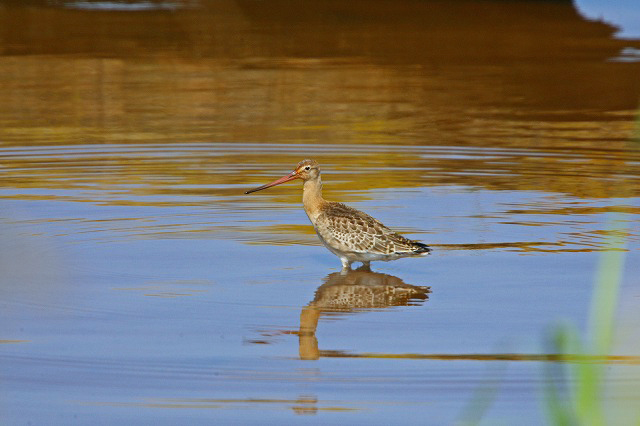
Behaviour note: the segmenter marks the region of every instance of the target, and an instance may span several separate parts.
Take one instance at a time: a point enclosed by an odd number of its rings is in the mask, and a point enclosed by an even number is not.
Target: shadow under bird
[[[369,268],[371,261],[388,261],[406,257],[427,256],[431,251],[430,247],[420,242],[408,239],[392,231],[376,219],[365,213],[338,202],[324,200],[322,196],[322,184],[319,164],[314,160],[307,159],[300,162],[292,172],[272,182],[245,192],[247,194],[269,188],[292,180],[303,179],[303,203],[304,209],[322,243],[333,253],[340,258],[344,269],[350,269],[352,262],[362,262],[364,267]]]

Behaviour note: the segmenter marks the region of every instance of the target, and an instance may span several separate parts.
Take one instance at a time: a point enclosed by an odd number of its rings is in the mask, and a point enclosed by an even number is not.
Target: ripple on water
[[[300,191],[297,184],[246,197],[242,194],[244,189],[286,173],[303,157],[310,156],[322,159],[326,197],[355,204],[375,216],[380,210],[388,225],[403,232],[431,239],[437,229],[438,240],[431,242],[442,250],[512,250],[525,252],[570,251],[591,251],[603,246],[607,234],[602,217],[610,213],[623,214],[620,220],[633,221],[638,215],[637,199],[640,189],[634,184],[638,169],[628,165],[638,160],[638,155],[618,149],[545,147],[538,149],[428,146],[249,144],[190,143],[186,144],[122,144],[10,147],[0,149],[5,175],[0,188],[0,198],[15,201],[58,201],[56,216],[43,214],[40,219],[32,218],[28,222],[64,226],[67,234],[91,239],[146,238],[221,238],[261,244],[318,244],[304,216],[300,214]],[[497,224],[513,227],[568,227],[569,231],[514,241],[477,241],[446,237],[446,222],[453,218],[471,223]],[[485,199],[484,213],[472,212],[465,214],[441,206],[454,200],[442,194],[455,193],[455,203]],[[505,192],[530,194],[520,202],[496,202],[482,194]],[[625,231],[630,240],[638,240],[637,232],[632,229]]]

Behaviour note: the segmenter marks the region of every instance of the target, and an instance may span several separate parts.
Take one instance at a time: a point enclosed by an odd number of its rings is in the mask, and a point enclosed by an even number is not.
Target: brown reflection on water
[[[412,359],[435,360],[458,361],[512,361],[535,362],[554,362],[577,363],[588,363],[618,365],[640,365],[640,356],[635,356],[613,355],[608,356],[575,354],[529,354],[507,353],[477,354],[421,354],[409,353],[405,354],[379,353],[352,353],[341,351],[319,351],[319,356],[323,357],[342,358],[368,358],[391,359]]]
[[[362,268],[354,270],[329,274],[325,279],[323,284],[317,289],[314,299],[303,309],[300,315],[299,342],[299,355],[302,360],[316,360],[321,356],[316,335],[319,319],[324,315],[337,315],[365,310],[382,309],[397,306],[406,306],[419,305],[428,299],[431,289],[427,286],[416,286],[407,284],[399,278],[391,275],[373,272]]]
[[[119,407],[137,407],[175,409],[225,409],[248,410],[264,410],[265,408],[290,410],[297,415],[315,415],[319,412],[353,412],[368,408],[360,405],[371,405],[367,403],[361,404],[356,407],[342,401],[320,400],[314,395],[302,395],[295,399],[255,398],[238,399],[198,398],[150,398],[144,402],[107,402],[87,405],[97,405]]]
[[[6,3],[0,9],[0,198],[16,200],[80,201],[103,205],[139,207],[211,206],[218,211],[247,212],[258,207],[274,212],[300,203],[299,188],[287,188],[249,199],[241,197],[243,190],[290,170],[301,158],[314,157],[323,165],[326,198],[347,202],[366,199],[370,190],[433,187],[485,188],[491,190],[540,191],[591,199],[617,198],[614,205],[578,209],[531,206],[531,212],[560,217],[594,215],[611,211],[637,215],[637,209],[620,199],[640,196],[640,153],[630,146],[640,91],[640,61],[616,61],[622,48],[640,47],[640,41],[612,39],[613,27],[579,17],[571,2],[415,1],[383,2],[304,2],[304,8],[291,8],[288,1],[172,2],[173,9],[157,1],[142,11],[87,9],[88,2],[35,1]],[[315,243],[307,226],[277,225],[270,227],[230,225],[216,228],[216,234],[256,242],[246,234],[259,228],[269,243]],[[524,251],[555,250],[567,241],[495,242],[474,245],[449,245],[454,249],[499,247]],[[208,236],[210,222],[196,229],[136,227],[145,234],[184,232]],[[507,218],[503,219],[536,226],[535,220]],[[529,214],[517,206],[519,218]]]
[[[177,7],[132,12],[82,9],[81,3],[33,1],[27,6],[12,2],[0,8],[0,147],[78,146],[78,151],[56,150],[37,156],[21,150],[1,153],[5,188],[113,188],[114,184],[139,186],[123,190],[132,195],[235,195],[236,188],[222,185],[248,185],[261,180],[266,172],[287,170],[303,157],[313,155],[337,174],[336,191],[354,189],[350,170],[377,170],[377,175],[359,174],[357,187],[370,189],[435,185],[459,185],[505,190],[545,190],[587,197],[638,196],[638,153],[629,148],[640,91],[640,62],[614,62],[621,49],[640,43],[612,39],[613,27],[582,19],[569,2],[305,2],[304,8],[291,8],[287,1],[174,2]],[[251,148],[221,155],[210,142],[229,144],[257,143]],[[495,156],[460,152],[465,147],[501,148]],[[440,156],[411,150],[414,146],[446,147]],[[110,200],[106,203],[137,205],[148,201]],[[273,143],[286,144],[288,152],[270,150]],[[150,153],[149,144],[168,144]],[[215,188],[201,188],[204,181]]]
[[[500,2],[305,2],[305,8],[292,8],[287,1],[260,2],[250,1],[203,2],[179,10],[120,13],[71,9],[12,3],[0,10],[3,94],[8,101],[2,116],[15,122],[7,131],[7,140],[29,136],[29,130],[44,134],[46,142],[93,140],[168,140],[193,141],[202,138],[228,141],[321,140],[325,143],[395,142],[448,144],[448,139],[464,140],[465,144],[487,145],[479,126],[494,140],[510,135],[517,136],[502,143],[517,147],[527,142],[527,131],[536,125],[541,133],[566,134],[596,143],[588,122],[606,120],[610,139],[631,130],[624,124],[638,104],[638,63],[609,63],[623,48],[638,44],[610,39],[613,27],[580,18],[570,3]]]
[[[330,149],[319,145],[280,146],[279,150],[272,147],[247,144],[202,144],[123,145],[95,145],[59,148],[35,149],[0,148],[0,163],[3,173],[0,189],[18,189],[17,193],[2,197],[20,198],[53,199],[69,196],[64,193],[49,193],[29,194],[20,189],[88,190],[93,191],[74,195],[71,200],[96,202],[119,205],[185,205],[185,196],[208,197],[228,197],[240,195],[254,184],[289,171],[301,158],[314,157],[320,161],[326,176],[326,190],[329,195],[344,193],[353,200],[359,196],[349,192],[355,189],[406,188],[425,186],[461,186],[499,190],[533,190],[566,194],[587,198],[632,197],[640,195],[640,187],[635,183],[639,176],[640,152],[611,149],[606,151],[545,148],[512,150],[385,146],[371,149],[369,145],[344,145]],[[268,194],[275,202],[298,203],[300,190],[292,188]],[[637,208],[626,206],[600,207],[612,211],[637,212]],[[582,209],[579,214],[599,213],[593,210]],[[564,213],[547,208],[545,214]],[[115,197],[94,191],[115,192]],[[147,196],[167,196],[163,201]]]

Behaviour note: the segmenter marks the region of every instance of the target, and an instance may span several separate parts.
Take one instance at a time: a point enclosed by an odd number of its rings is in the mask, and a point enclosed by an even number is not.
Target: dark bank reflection
[[[324,315],[337,315],[355,312],[360,310],[381,309],[397,306],[417,306],[428,300],[431,290],[429,286],[416,286],[408,284],[398,277],[360,268],[345,273],[337,272],[330,274],[324,279],[324,283],[317,290],[314,298],[302,311],[300,317],[299,342],[299,357],[304,360],[315,360],[323,356],[323,351],[319,350],[316,334],[319,319]]]
[[[120,13],[79,7],[90,2],[33,1],[9,3],[0,9],[0,71],[4,86],[0,122],[5,119],[12,129],[3,138],[19,146],[28,129],[39,126],[49,130],[47,143],[70,143],[120,141],[136,130],[136,141],[175,141],[224,140],[229,141],[322,140],[324,144],[367,140],[382,144],[394,140],[388,135],[403,130],[405,144],[421,144],[430,139],[436,144],[492,145],[506,133],[487,122],[492,141],[467,128],[469,123],[504,119],[512,136],[509,145],[539,144],[524,133],[528,126],[539,126],[539,133],[551,130],[541,123],[568,121],[563,130],[584,137],[591,129],[581,129],[578,122],[610,120],[618,124],[638,107],[640,61],[620,58],[624,51],[640,46],[639,42],[613,40],[614,26],[581,18],[571,1],[477,1],[317,2],[261,1],[172,2],[174,9],[159,8]],[[382,126],[379,132],[357,130]],[[602,145],[596,136],[585,141]],[[368,138],[351,135],[355,130]],[[379,133],[376,141],[369,133]]]

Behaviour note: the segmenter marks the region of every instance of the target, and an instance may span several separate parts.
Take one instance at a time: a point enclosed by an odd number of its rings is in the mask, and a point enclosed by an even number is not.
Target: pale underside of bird
[[[245,192],[247,194],[272,187],[296,179],[303,179],[303,206],[318,236],[324,245],[333,253],[340,258],[343,268],[348,269],[354,261],[362,262],[365,267],[369,267],[371,261],[388,261],[406,257],[427,256],[431,250],[428,246],[420,242],[408,239],[396,233],[368,214],[338,202],[327,201],[322,198],[322,184],[319,165],[315,160],[302,160],[291,173],[270,183]]]

